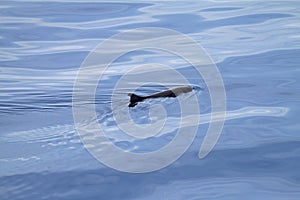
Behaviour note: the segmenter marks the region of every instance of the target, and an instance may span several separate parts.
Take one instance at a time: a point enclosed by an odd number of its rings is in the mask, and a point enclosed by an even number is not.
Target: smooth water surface
[[[122,1],[38,0],[16,0],[14,1],[1,1],[0,8],[0,199],[169,199],[300,199],[300,136],[299,132],[300,70],[300,1],[174,1]],[[135,122],[140,124],[149,123],[149,106],[160,102],[173,117],[166,125],[168,131],[147,139],[133,139],[121,133],[114,121],[110,106],[112,90],[124,71],[143,64],[156,63],[178,67],[178,71],[186,77],[189,82],[202,88],[194,94],[200,99],[199,103],[202,119],[194,142],[181,158],[169,166],[161,170],[143,174],[133,174],[116,171],[100,163],[88,153],[75,130],[72,113],[72,92],[78,69],[89,53],[101,42],[117,33],[135,28],[156,27],[173,29],[189,36],[203,46],[217,66],[223,78],[227,99],[227,118],[220,139],[211,153],[203,159],[198,159],[198,151],[208,127],[210,108],[209,94],[204,81],[197,76],[192,67],[178,57],[164,52],[138,51],[125,54],[113,63],[116,70],[106,73],[106,78],[98,88],[95,97],[98,123],[106,130],[107,137],[117,146],[127,151],[139,153],[154,151],[166,145],[173,139],[177,129],[180,114],[177,99],[167,99],[142,102],[131,114]],[[165,89],[163,85],[146,85],[137,92],[146,95]],[[119,98],[119,109],[128,108],[128,91],[117,91]],[[191,97],[185,95],[186,102]]]

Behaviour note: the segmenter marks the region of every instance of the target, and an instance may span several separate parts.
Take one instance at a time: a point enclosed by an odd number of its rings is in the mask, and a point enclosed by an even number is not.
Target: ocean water
[[[299,1],[181,1],[123,1],[39,0],[15,0],[0,2],[0,199],[179,199],[300,199],[300,136],[299,132],[300,94],[300,5]],[[74,96],[74,86],[80,68],[97,46],[116,34],[145,27],[170,29],[187,36],[203,47],[221,74],[226,95],[226,114],[224,126],[218,141],[212,150],[206,157],[199,159],[198,152],[203,143],[212,116],[215,121],[220,121],[221,117],[211,109],[212,105],[208,83],[198,75],[194,68],[177,56],[164,51],[138,50],[126,53],[114,61],[95,90],[95,101],[85,100],[82,105],[95,105],[96,118],[79,121],[83,125],[88,125],[91,121],[96,122],[103,128],[109,141],[125,152],[140,154],[157,151],[175,140],[181,113],[179,103],[187,105],[195,97],[200,100],[194,106],[200,109],[200,118],[193,142],[180,157],[161,169],[145,173],[130,173],[116,170],[98,161],[83,142],[75,125],[73,116]],[[178,80],[163,72],[163,66],[173,66],[191,84],[198,88],[193,94],[183,94],[180,98],[156,99],[139,103],[129,114],[134,122],[141,125],[151,123],[151,110],[158,113],[164,108],[152,105],[164,106],[168,120],[160,134],[147,138],[135,138],[123,134],[113,117],[128,109],[128,92],[134,92],[132,86],[117,90],[115,86],[120,80],[134,85],[137,76],[143,81],[149,74],[161,81],[143,85],[135,91],[142,95],[151,94],[179,84]],[[101,51],[99,55],[106,55],[124,47],[121,41],[115,45]],[[133,70],[134,80],[130,74],[124,80],[122,78],[128,71]],[[112,97],[116,97],[116,107],[111,107]],[[166,35],[164,41],[172,41],[171,36]],[[114,155],[108,153],[106,157],[114,159]],[[148,69],[141,72],[135,69]],[[101,62],[104,56],[96,60]],[[168,85],[162,84],[169,80]]]

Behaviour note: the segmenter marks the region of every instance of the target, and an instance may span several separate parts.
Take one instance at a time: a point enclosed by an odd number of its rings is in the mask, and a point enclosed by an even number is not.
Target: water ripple
[[[74,125],[68,124],[66,125],[61,125],[46,127],[25,131],[15,132],[7,134],[2,136],[0,141],[7,142],[51,142],[55,140],[62,139],[70,139],[71,142],[78,141],[73,139],[77,138]],[[227,111],[226,120],[230,120],[248,117],[265,116],[278,117],[286,115],[289,109],[284,107],[246,107],[241,109],[232,111]],[[119,137],[119,129],[112,129],[111,126],[117,127],[113,124],[107,122],[114,121],[112,115],[106,115],[103,119],[102,126],[104,126],[104,129],[109,132],[108,137],[114,140],[114,142],[124,141],[122,137]],[[214,116],[217,121],[222,119],[218,119],[218,113],[210,113],[201,115],[201,120],[199,125],[209,123],[211,122],[211,115],[215,115]],[[160,137],[165,134],[169,133],[178,128],[172,124],[168,127],[164,127],[164,131],[154,137]],[[82,126],[85,126],[89,121],[83,122]],[[190,126],[190,124],[183,124],[183,126]],[[194,116],[189,115],[188,118],[193,118]],[[178,121],[175,117],[173,120]],[[60,143],[64,145],[66,143]],[[127,138],[132,138],[128,136]]]

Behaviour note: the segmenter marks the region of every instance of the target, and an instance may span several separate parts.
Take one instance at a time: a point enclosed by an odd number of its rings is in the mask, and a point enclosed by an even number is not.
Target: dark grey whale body
[[[128,94],[129,97],[130,95],[130,104],[128,105],[129,107],[133,107],[137,105],[138,102],[141,102],[145,100],[145,99],[158,98],[170,97],[174,98],[183,93],[187,93],[192,91],[193,89],[193,87],[191,86],[182,86],[184,87],[179,87],[171,89],[172,90],[167,90],[162,92],[156,93],[152,95],[146,96],[139,96],[135,94],[131,93]]]

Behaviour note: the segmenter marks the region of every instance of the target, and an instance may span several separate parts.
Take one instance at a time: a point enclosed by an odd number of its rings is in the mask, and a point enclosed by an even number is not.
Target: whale
[[[178,87],[168,90],[167,90],[157,93],[147,96],[140,96],[133,93],[129,93],[128,95],[130,98],[130,102],[128,106],[129,107],[134,107],[140,102],[144,101],[145,99],[162,98],[169,98],[167,97],[175,98],[179,95],[184,93],[188,93],[192,91],[193,89],[193,87],[188,85],[186,86]]]

